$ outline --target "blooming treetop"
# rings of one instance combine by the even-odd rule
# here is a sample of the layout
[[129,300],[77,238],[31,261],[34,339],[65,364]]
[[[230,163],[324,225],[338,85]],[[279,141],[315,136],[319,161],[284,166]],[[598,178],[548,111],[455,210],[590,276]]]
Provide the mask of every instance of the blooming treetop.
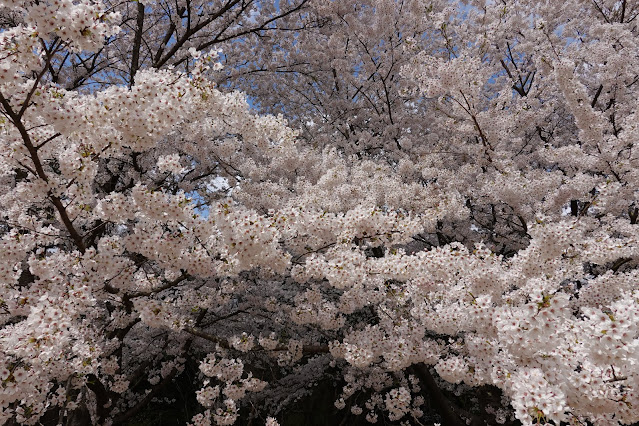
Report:
[[[444,424],[589,422],[615,425],[639,422],[639,294],[637,279],[637,123],[639,51],[635,23],[639,5],[630,1],[533,1],[469,2],[383,0],[286,3],[275,9],[250,2],[142,2],[135,5],[56,0],[35,2],[1,2],[0,62],[0,423],[123,424],[142,410],[196,359],[201,373],[196,397],[202,408],[192,424],[234,424],[241,412],[274,426],[284,407],[322,377],[337,374],[344,385],[334,405],[370,421],[430,421],[424,398],[430,398]],[[220,88],[216,83],[245,88],[276,115],[256,115],[240,92]],[[456,396],[480,387],[495,394],[462,407]],[[223,57],[208,48],[226,42]]]

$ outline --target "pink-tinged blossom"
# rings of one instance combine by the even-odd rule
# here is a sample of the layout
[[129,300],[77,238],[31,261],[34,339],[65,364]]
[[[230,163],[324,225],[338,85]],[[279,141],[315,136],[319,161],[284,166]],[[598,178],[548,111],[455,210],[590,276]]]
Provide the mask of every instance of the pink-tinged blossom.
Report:
[[[80,417],[93,424],[122,424],[157,399],[195,363],[199,366],[194,395],[201,406],[190,425],[232,425],[246,412],[272,426],[285,421],[286,409],[331,382],[337,391],[334,407],[373,423],[392,421],[421,424],[434,413],[446,424],[484,422],[631,424],[639,421],[639,271],[638,79],[637,6],[625,1],[598,3],[569,0],[554,8],[543,2],[345,0],[227,3],[193,1],[170,6],[161,0],[116,4],[85,0],[4,1],[0,2],[0,122],[0,423],[36,424]],[[449,404],[436,413],[428,395]]]

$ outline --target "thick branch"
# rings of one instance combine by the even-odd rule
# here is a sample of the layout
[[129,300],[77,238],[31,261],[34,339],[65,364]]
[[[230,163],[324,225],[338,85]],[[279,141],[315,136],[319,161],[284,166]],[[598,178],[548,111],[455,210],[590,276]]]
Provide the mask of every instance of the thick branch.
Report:
[[133,86],[134,82],[134,78],[139,68],[139,59],[142,37],[145,13],[144,3],[138,1],[137,8],[137,14],[136,27],[133,47],[132,54],[129,85]]
[[[46,182],[50,182],[45,172],[37,152],[37,148],[33,144],[29,134],[21,120],[20,116],[14,112],[9,103],[0,92],[0,103],[11,120],[18,130],[29,153],[32,160],[38,177]],[[81,235],[75,228],[67,212],[65,207],[59,197],[49,193],[49,197],[58,212],[63,223],[80,252],[84,253],[86,248]]]
[[602,83],[597,90],[593,99],[591,103],[591,108],[594,108],[601,93],[603,88],[603,87]]
[[[225,349],[230,349],[227,339],[214,336],[197,329],[186,327],[184,331],[195,336],[199,337],[214,343],[219,344],[219,346]],[[328,345],[304,345],[302,351],[305,354],[309,354],[329,353],[329,349]],[[287,351],[288,347],[283,345],[279,345],[272,351]]]

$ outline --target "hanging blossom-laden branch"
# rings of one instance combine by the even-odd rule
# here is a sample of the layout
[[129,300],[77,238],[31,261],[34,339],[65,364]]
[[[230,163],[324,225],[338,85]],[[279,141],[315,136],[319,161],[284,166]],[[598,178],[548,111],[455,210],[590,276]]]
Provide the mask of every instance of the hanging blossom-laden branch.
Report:
[[[196,397],[202,408],[193,425],[232,424],[242,415],[274,425],[291,401],[308,395],[310,384],[335,377],[343,385],[334,406],[373,423],[441,421],[446,424],[551,423],[630,424],[639,420],[637,245],[636,155],[638,46],[633,22],[639,10],[626,1],[603,4],[574,0],[558,11],[539,2],[422,2],[384,0],[287,3],[269,19],[245,2],[211,4],[150,2],[135,6],[135,20],[122,5],[57,0],[52,2],[4,2],[0,38],[0,351],[0,422],[14,424],[121,424],[139,414],[195,361],[199,364]],[[272,102],[274,115],[257,115],[241,92],[221,91],[212,81],[239,85]],[[201,29],[230,44],[221,58],[196,36]],[[221,61],[241,65],[222,75]],[[247,58],[247,44],[260,53]],[[285,115],[303,130],[292,130]]]

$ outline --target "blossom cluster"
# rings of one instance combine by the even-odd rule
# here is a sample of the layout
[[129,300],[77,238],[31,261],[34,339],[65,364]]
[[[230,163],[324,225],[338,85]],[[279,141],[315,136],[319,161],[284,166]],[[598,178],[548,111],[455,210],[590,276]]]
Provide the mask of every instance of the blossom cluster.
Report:
[[[372,422],[425,420],[429,396],[448,403],[435,419],[452,415],[468,422],[481,409],[485,424],[515,418],[523,424],[560,423],[630,424],[639,421],[639,293],[637,282],[639,203],[636,139],[639,135],[637,31],[625,6],[599,8],[570,0],[558,11],[537,2],[432,2],[408,1],[400,11],[388,0],[308,2],[308,13],[284,13],[292,26],[256,27],[262,44],[266,29],[301,28],[294,41],[277,38],[278,54],[246,58],[237,46],[255,41],[243,27],[261,16],[231,18],[207,3],[179,5],[178,19],[155,19],[162,8],[144,2],[131,16],[127,6],[80,0],[6,1],[0,7],[0,118],[0,423],[35,424],[85,416],[94,424],[124,424],[184,371],[188,360],[200,361],[196,398],[203,408],[190,422],[199,426],[234,424],[247,405],[276,416],[322,381],[342,387],[334,406]],[[222,26],[210,34],[239,36],[222,56],[193,34],[209,24]],[[498,396],[460,411],[451,395],[473,396],[482,387],[499,390]],[[261,90],[274,115],[256,113],[260,104],[229,88],[239,79],[246,89]],[[253,67],[276,59],[275,73]],[[237,60],[239,65],[225,75],[220,64]],[[283,87],[272,74],[295,75]],[[138,27],[121,31],[115,24],[121,19]],[[289,102],[279,89],[294,91]],[[223,16],[216,24],[204,16]]]

